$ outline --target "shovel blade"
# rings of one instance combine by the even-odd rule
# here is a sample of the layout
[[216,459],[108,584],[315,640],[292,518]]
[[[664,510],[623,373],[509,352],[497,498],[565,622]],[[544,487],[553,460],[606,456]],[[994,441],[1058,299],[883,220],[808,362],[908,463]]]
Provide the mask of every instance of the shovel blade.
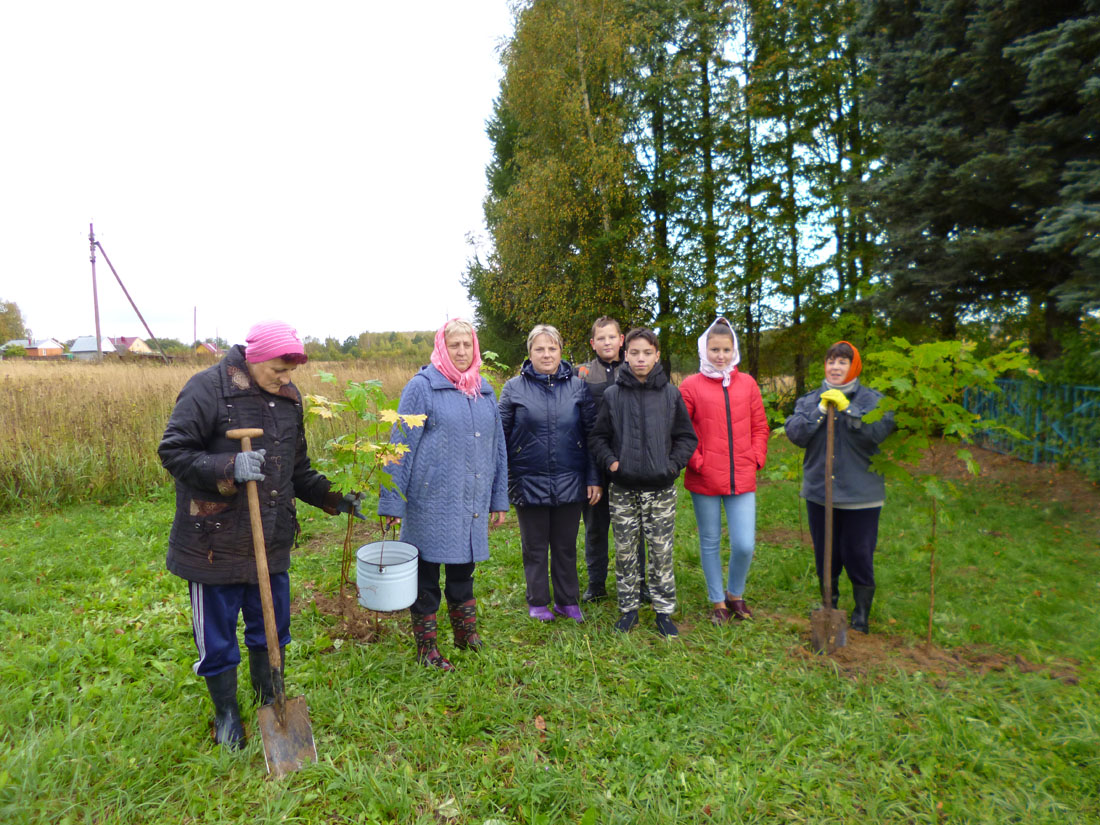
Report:
[[846,631],[847,627],[845,610],[821,608],[812,611],[810,616],[811,636],[811,645],[814,653],[832,653],[836,648],[846,646]]
[[275,705],[265,705],[258,709],[258,722],[264,748],[265,761],[269,774],[277,778],[299,769],[305,764],[316,761],[317,755],[307,705],[303,695],[285,701],[284,719],[280,722]]

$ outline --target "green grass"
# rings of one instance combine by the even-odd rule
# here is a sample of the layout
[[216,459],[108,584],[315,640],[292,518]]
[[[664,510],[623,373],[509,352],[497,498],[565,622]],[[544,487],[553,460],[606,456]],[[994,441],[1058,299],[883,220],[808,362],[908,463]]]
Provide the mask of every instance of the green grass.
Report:
[[[872,639],[891,642],[865,663],[806,656],[803,628],[816,594],[811,553],[797,543],[796,489],[792,482],[768,483],[757,496],[761,536],[784,530],[791,539],[759,543],[747,593],[759,620],[719,630],[709,626],[689,498],[680,498],[676,560],[682,637],[669,643],[656,634],[649,611],[630,636],[613,635],[614,604],[587,609],[588,623],[536,624],[527,618],[515,520],[493,536],[493,559],[479,567],[477,587],[487,648],[481,655],[453,653],[458,672],[444,675],[415,666],[404,619],[386,616],[382,641],[367,646],[336,639],[333,619],[309,607],[294,618],[287,690],[307,695],[320,761],[276,783],[266,778],[258,738],[239,754],[222,753],[209,739],[210,699],[190,667],[195,657],[185,584],[164,571],[163,559],[173,502],[167,487],[120,507],[78,506],[61,512],[8,514],[0,519],[0,748],[0,821],[7,823],[305,822],[312,823],[773,823],[1100,822],[1099,559],[1096,516],[1017,496],[1012,486],[968,481],[940,540],[935,642],[962,660],[980,653],[1000,669],[920,667],[905,651],[919,650],[927,618],[926,518],[918,505],[892,493],[883,515]],[[340,522],[303,507],[305,550],[297,555],[291,585],[336,590]],[[255,713],[245,705],[246,729],[253,734]],[[450,655],[450,630],[443,629],[442,647]]]

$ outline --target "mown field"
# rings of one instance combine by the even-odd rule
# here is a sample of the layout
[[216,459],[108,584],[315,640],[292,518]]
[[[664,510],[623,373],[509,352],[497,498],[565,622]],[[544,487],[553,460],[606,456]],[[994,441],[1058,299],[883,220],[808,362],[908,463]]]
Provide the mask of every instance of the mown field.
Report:
[[[479,567],[477,586],[488,648],[480,655],[455,653],[456,673],[443,674],[416,667],[403,618],[379,616],[380,640],[362,644],[323,608],[337,589],[342,522],[303,506],[303,540],[291,574],[297,610],[288,655],[288,691],[308,698],[320,761],[278,782],[265,778],[262,746],[255,736],[241,754],[222,753],[209,739],[210,706],[202,681],[194,676],[186,586],[162,567],[173,497],[162,477],[112,503],[26,504],[0,516],[0,633],[0,821],[7,822],[591,823],[1100,822],[1100,493],[1078,477],[982,453],[983,477],[963,480],[950,523],[940,525],[934,646],[923,645],[928,603],[927,511],[895,490],[884,510],[872,631],[829,658],[808,653],[808,614],[817,596],[811,556],[802,539],[795,480],[769,479],[758,493],[759,545],[747,592],[758,620],[718,629],[710,626],[689,498],[679,500],[676,557],[682,637],[668,642],[655,633],[650,612],[629,637],[612,633],[613,603],[587,610],[587,623],[536,624],[527,618],[515,518],[492,535],[492,559]],[[770,466],[797,462],[797,451],[774,440]],[[105,442],[136,423],[122,415],[124,392],[115,387],[120,413]],[[132,449],[151,451],[160,431],[150,425],[148,442]],[[361,525],[356,538],[371,541],[377,527]],[[164,382],[168,405],[182,381]],[[254,734],[255,712],[246,708],[246,730]],[[450,629],[441,632],[443,651],[450,653]]]

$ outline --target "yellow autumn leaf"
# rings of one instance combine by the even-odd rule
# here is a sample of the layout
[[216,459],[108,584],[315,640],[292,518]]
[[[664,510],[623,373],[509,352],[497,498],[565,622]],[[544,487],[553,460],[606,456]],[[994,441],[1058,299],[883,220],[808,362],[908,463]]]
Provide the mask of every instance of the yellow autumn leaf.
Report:
[[427,417],[426,414],[405,414],[400,416],[402,420],[407,426],[414,427],[423,427]]
[[400,418],[399,414],[394,410],[390,409],[385,409],[378,412],[379,420],[385,423],[392,424],[396,423]]

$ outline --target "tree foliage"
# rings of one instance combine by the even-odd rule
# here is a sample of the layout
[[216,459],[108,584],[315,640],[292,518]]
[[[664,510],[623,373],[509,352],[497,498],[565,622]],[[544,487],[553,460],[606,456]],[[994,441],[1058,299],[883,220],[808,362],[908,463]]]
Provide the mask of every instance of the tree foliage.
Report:
[[[539,0],[518,11],[516,34],[504,53],[505,74],[490,131],[495,141],[495,156],[488,172],[490,187],[485,213],[494,240],[493,254],[484,262],[475,259],[467,271],[467,285],[479,308],[478,319],[482,326],[501,324],[522,335],[536,322],[555,324],[570,342],[585,341],[593,317],[607,313],[629,320],[639,317],[644,299],[636,273],[634,243],[638,232],[637,213],[628,184],[632,153],[623,140],[623,113],[618,89],[623,79],[627,25],[614,2],[594,3],[583,0]],[[490,341],[502,354],[508,351]]]
[[27,333],[24,320],[17,304],[11,301],[0,300],[0,344],[15,339],[21,339],[26,337]]
[[868,191],[885,238],[883,261],[891,286],[881,294],[881,305],[913,317],[933,313],[944,336],[953,337],[963,316],[1005,308],[1031,314],[1032,351],[1047,358],[1056,353],[1056,329],[1077,324],[1085,299],[1081,291],[1097,261],[1085,238],[1097,218],[1085,205],[1096,187],[1096,57],[1100,53],[1095,0],[1054,0],[1038,3],[979,0],[885,0],[868,4],[862,26],[868,61],[879,82],[870,96],[872,115],[881,128],[884,163]]
[[732,319],[741,334],[744,365],[753,373],[762,362],[764,331],[783,355],[779,368],[803,388],[816,332],[852,314],[883,334],[954,337],[976,319],[1028,335],[1035,355],[1055,355],[1058,329],[1075,327],[1084,312],[1100,305],[1100,164],[1094,127],[1100,112],[1100,0],[1054,0],[1046,4],[989,0],[528,0],[517,5],[515,34],[503,53],[504,77],[488,131],[493,147],[485,214],[492,245],[470,262],[465,279],[485,336],[505,360],[519,360],[526,331],[539,321],[558,324],[570,345],[584,344],[592,318],[604,313],[657,328],[664,354],[692,357],[695,338],[718,312]]

